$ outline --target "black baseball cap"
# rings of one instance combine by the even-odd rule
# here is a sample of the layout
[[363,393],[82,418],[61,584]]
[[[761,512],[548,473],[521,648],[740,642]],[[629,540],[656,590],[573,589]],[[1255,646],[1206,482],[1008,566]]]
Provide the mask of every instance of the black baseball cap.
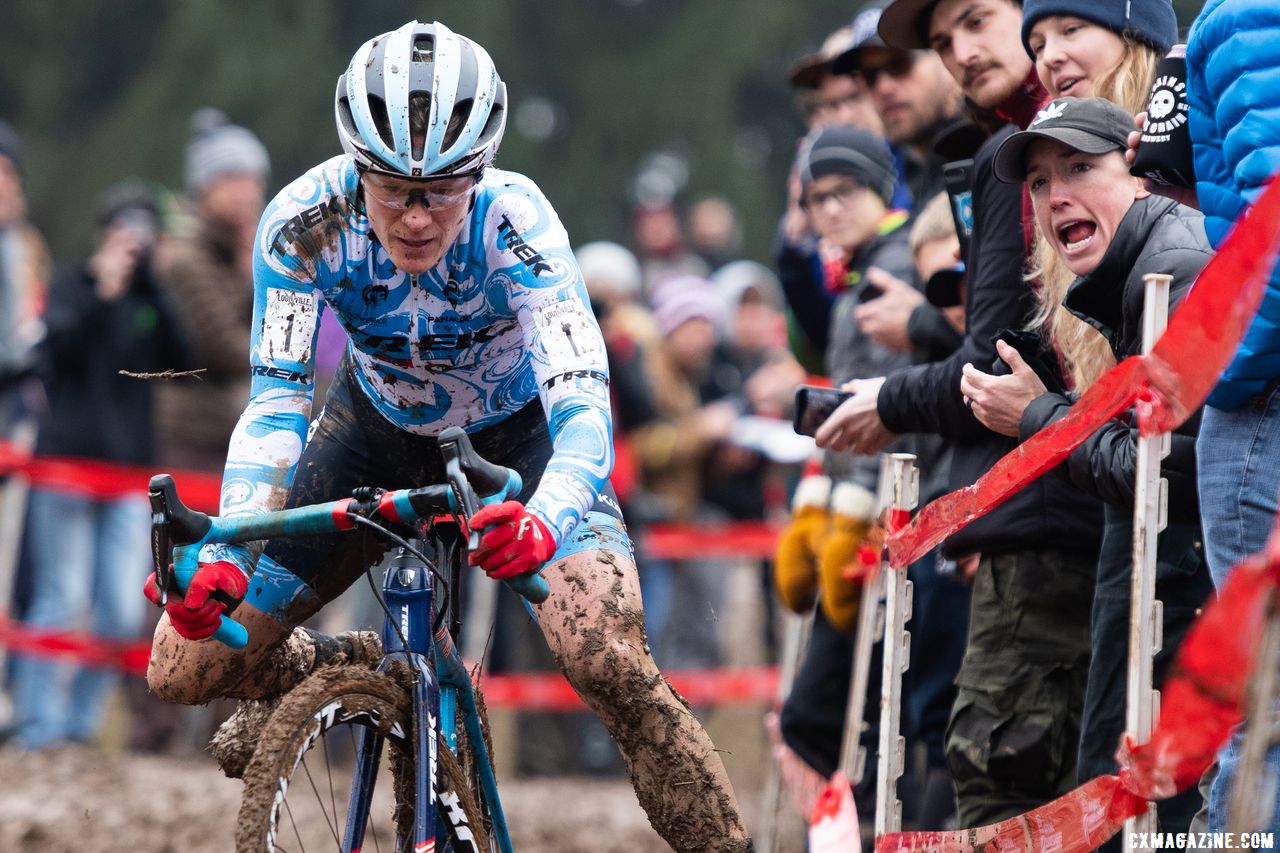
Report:
[[890,47],[902,49],[929,49],[927,33],[929,17],[939,0],[896,0],[885,7],[879,19],[878,33],[884,44]]
[[796,62],[788,76],[788,81],[792,87],[803,89],[817,89],[826,75],[837,73],[832,68],[833,59],[847,50],[852,42],[852,36],[850,28],[846,26],[830,34],[817,52],[805,56]]
[[1028,146],[1041,139],[1051,139],[1083,153],[1097,154],[1126,149],[1128,133],[1134,129],[1133,117],[1113,102],[1099,98],[1083,99],[1067,97],[1054,100],[1041,109],[1025,130],[1012,134],[997,149],[993,164],[994,173],[999,181],[1015,184],[1024,181],[1026,176],[1025,154]]

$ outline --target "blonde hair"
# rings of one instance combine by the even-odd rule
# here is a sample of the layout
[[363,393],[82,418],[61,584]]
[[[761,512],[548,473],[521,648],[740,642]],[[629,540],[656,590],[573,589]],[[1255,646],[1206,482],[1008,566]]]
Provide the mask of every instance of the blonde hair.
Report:
[[[1057,351],[1074,389],[1084,391],[1117,362],[1109,344],[1099,331],[1063,308],[1062,302],[1076,277],[1066,266],[1050,241],[1041,233],[1037,223],[1032,254],[1033,268],[1027,274],[1027,280],[1040,279],[1040,286],[1036,289],[1037,309],[1028,327],[1041,330]],[[1144,109],[1161,55],[1155,48],[1125,38],[1123,55],[1116,67],[1100,77],[1095,86],[1095,96],[1109,100],[1133,114]]]
[[929,200],[921,210],[912,226],[909,237],[909,247],[913,256],[926,244],[954,237],[956,233],[954,221],[951,215],[950,201],[946,192],[940,192]]

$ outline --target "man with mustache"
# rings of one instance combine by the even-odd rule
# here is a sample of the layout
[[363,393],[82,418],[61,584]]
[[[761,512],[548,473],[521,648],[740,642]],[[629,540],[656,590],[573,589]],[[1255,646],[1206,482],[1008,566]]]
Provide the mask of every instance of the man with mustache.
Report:
[[[913,212],[918,213],[930,199],[944,190],[943,171],[944,159],[932,149],[936,137],[961,121],[962,93],[935,52],[924,50],[903,50],[886,45],[876,31],[883,7],[871,4],[853,19],[853,45],[832,61],[833,72],[858,77],[869,92],[887,136],[901,158],[905,183],[911,195]],[[932,358],[952,352],[961,340],[935,307],[928,304],[920,290],[879,270],[871,270],[868,277],[882,294],[861,304],[854,314],[861,332],[879,344],[901,351],[923,351]]]
[[[959,825],[972,828],[1020,814],[1069,790],[1076,783],[1075,758],[1089,656],[1090,610],[1101,523],[1100,505],[1066,483],[1045,477],[944,542],[943,553],[975,571],[968,639],[946,742],[947,761],[957,784]],[[1005,120],[975,154],[972,178],[974,225],[967,265],[966,334],[960,349],[943,361],[913,367],[884,378],[849,383],[856,395],[840,407],[816,434],[819,445],[873,454],[902,432],[934,432],[952,439],[955,449],[951,474],[952,489],[970,485],[1017,442],[988,431],[974,417],[959,389],[963,366],[998,364],[993,338],[1003,330],[1023,328],[1033,307],[1032,290],[1023,280],[1031,223],[1022,189],[998,183],[991,168],[996,147],[1018,128],[1025,128],[1047,98],[1021,45],[1021,7],[1010,0],[896,0],[882,14],[878,30],[887,45],[905,50],[933,49],[973,104]]]

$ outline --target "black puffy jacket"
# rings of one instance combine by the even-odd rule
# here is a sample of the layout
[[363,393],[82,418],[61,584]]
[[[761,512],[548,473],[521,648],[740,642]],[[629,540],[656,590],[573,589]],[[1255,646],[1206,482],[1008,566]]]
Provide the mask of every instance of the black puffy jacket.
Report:
[[[963,364],[971,363],[983,370],[997,360],[994,339],[1002,330],[1025,326],[1034,307],[1034,296],[1023,276],[1026,254],[1022,218],[1022,187],[998,182],[991,168],[995,149],[1017,128],[1008,124],[985,142],[975,155],[972,176],[974,226],[967,263],[969,274],[966,296],[966,333],[961,347],[943,361],[911,367],[888,376],[877,398],[877,411],[886,427],[895,433],[934,432],[955,442],[949,488],[958,489],[972,484],[1018,444],[1015,440],[987,430],[964,404],[960,388]],[[943,553],[951,558],[975,552],[993,553],[1026,550],[1058,549],[1096,555],[1102,524],[1101,503],[1058,478],[1043,476],[985,515],[969,523],[944,542]]]
[[[1174,276],[1169,299],[1173,311],[1212,255],[1200,213],[1157,195],[1136,200],[1121,222],[1110,246],[1095,271],[1071,284],[1063,304],[1068,311],[1098,329],[1108,341],[1118,361],[1141,352],[1145,289],[1143,278],[1147,273],[1166,273]],[[1124,417],[1114,419],[1091,436],[1055,470],[1083,490],[1119,507],[1133,508],[1137,430],[1131,409]],[[1199,522],[1194,447],[1200,421],[1199,410],[1171,436],[1171,451],[1161,468],[1169,483],[1168,508],[1170,521]],[[1066,395],[1050,393],[1035,399],[1025,410],[1019,427],[1022,440],[1066,416],[1074,400]]]

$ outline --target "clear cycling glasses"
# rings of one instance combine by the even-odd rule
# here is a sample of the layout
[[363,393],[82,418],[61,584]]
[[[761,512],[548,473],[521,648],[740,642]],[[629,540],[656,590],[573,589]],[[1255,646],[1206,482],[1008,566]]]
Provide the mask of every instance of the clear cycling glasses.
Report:
[[409,179],[361,169],[360,179],[368,199],[389,210],[401,211],[416,203],[421,203],[430,208],[447,208],[461,203],[469,197],[477,183],[482,170],[477,170],[450,177],[426,179]]

